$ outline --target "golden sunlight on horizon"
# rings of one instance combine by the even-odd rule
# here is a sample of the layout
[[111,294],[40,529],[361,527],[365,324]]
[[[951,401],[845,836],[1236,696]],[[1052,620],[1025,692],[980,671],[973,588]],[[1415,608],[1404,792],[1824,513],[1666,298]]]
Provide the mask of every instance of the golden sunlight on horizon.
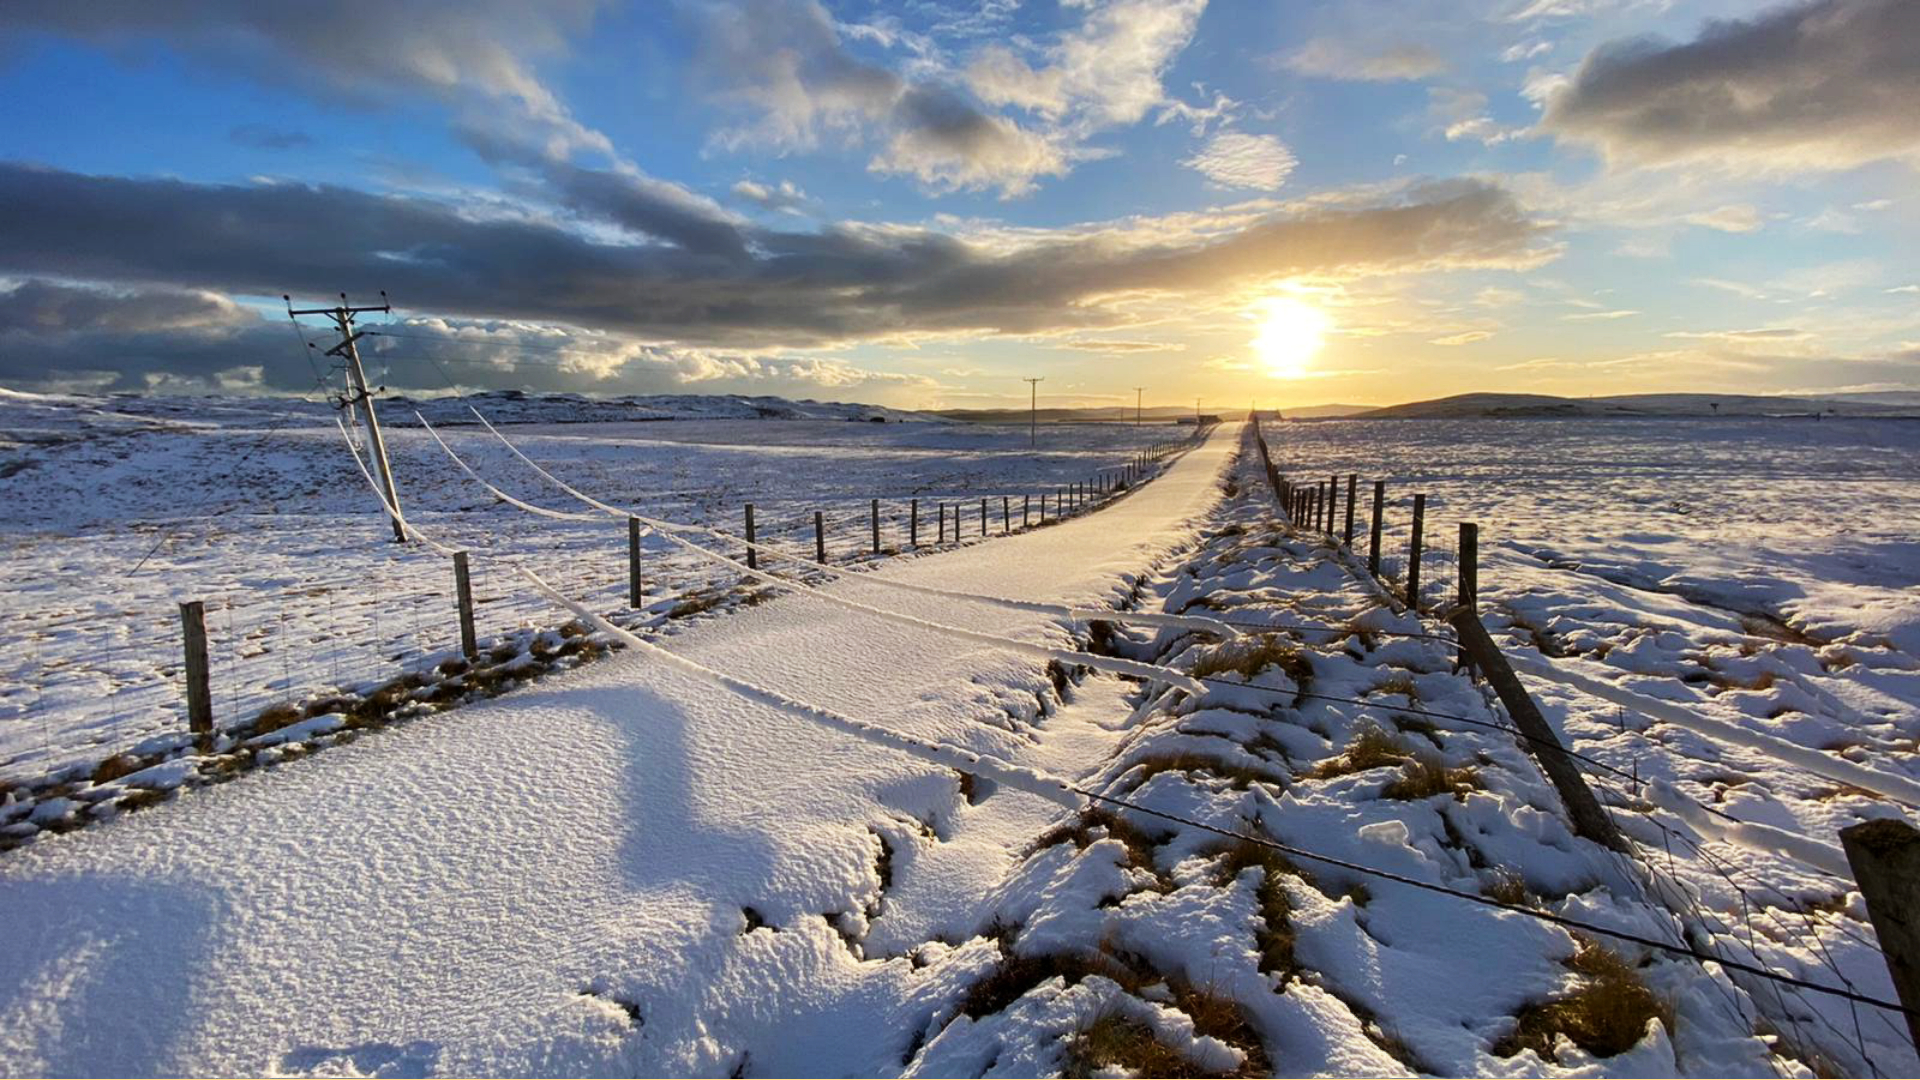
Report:
[[1293,295],[1281,295],[1263,302],[1260,324],[1251,344],[1267,373],[1274,378],[1296,379],[1307,376],[1307,365],[1323,346],[1325,334],[1330,327],[1330,318],[1321,309]]

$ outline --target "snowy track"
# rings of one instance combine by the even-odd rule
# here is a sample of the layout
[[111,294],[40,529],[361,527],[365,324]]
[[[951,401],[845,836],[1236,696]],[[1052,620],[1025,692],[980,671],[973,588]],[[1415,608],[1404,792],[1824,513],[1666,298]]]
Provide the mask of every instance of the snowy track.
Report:
[[[639,657],[622,656],[404,731],[368,738],[315,760],[184,795],[178,803],[16,853],[0,866],[0,918],[14,943],[0,955],[0,1068],[9,1073],[566,1073],[597,1072],[890,1074],[901,1070],[913,1030],[993,959],[975,943],[950,949],[929,938],[964,939],[980,901],[1057,810],[1038,797],[979,785],[963,796],[958,775],[835,734]],[[1041,717],[1051,687],[1030,658],[828,605],[801,593],[687,629],[671,648],[729,674],[910,733],[1073,777],[1097,770],[1117,740],[1131,685],[1099,676],[1072,691],[1073,703]],[[1095,607],[1124,602],[1135,576],[1187,541],[1239,436],[1230,426],[1176,463],[1165,475],[1091,517],[879,571],[918,584]],[[1072,645],[1065,628],[1040,615],[876,588],[851,578],[829,589],[934,621],[1057,647]]]

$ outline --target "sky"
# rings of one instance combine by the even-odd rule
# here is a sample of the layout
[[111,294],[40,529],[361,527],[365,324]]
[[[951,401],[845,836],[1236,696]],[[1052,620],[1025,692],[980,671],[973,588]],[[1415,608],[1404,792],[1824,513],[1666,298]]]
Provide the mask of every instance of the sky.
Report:
[[0,6],[0,387],[43,392],[320,393],[340,383],[320,320],[290,325],[285,303],[393,303],[359,343],[373,381],[398,393],[510,388],[595,394],[742,393],[950,408],[1025,405],[1031,376],[1048,405],[1190,404],[1214,409],[1403,401],[1473,391],[1830,393],[1920,388],[1920,2],[1829,0],[1783,5],[1704,0],[974,0],[954,3],[793,0],[362,0],[293,4],[237,0],[11,0]]

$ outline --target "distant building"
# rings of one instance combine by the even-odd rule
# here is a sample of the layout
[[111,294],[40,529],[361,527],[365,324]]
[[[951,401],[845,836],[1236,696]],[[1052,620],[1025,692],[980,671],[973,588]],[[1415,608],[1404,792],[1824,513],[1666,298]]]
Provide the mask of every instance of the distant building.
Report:
[[1216,424],[1222,422],[1220,416],[1216,414],[1201,414],[1194,417],[1183,416],[1176,418],[1175,423],[1179,425]]

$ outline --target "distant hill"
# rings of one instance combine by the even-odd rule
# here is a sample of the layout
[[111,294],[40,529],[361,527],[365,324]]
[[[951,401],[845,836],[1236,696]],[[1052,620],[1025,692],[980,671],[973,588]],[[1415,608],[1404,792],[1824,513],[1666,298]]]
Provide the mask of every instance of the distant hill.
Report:
[[[1376,410],[1376,406],[1366,405],[1332,404],[1318,405],[1278,410],[1285,417],[1309,418],[1348,417]],[[1268,411],[1262,410],[1263,416]]]
[[1898,400],[1905,395],[1849,395],[1829,397],[1793,397],[1764,395],[1650,394],[1573,398],[1538,394],[1472,393],[1369,410],[1355,415],[1357,419],[1616,417],[1778,417],[1828,415],[1863,416],[1920,416],[1920,401]]
[[472,406],[497,423],[553,423],[696,419],[836,420],[905,422],[931,419],[925,414],[871,405],[739,395],[650,395],[601,398],[565,393],[532,393],[515,390],[502,390],[458,396],[415,399],[398,396],[380,399],[380,408],[396,425],[410,423],[416,408],[432,423],[475,423],[468,407]]

